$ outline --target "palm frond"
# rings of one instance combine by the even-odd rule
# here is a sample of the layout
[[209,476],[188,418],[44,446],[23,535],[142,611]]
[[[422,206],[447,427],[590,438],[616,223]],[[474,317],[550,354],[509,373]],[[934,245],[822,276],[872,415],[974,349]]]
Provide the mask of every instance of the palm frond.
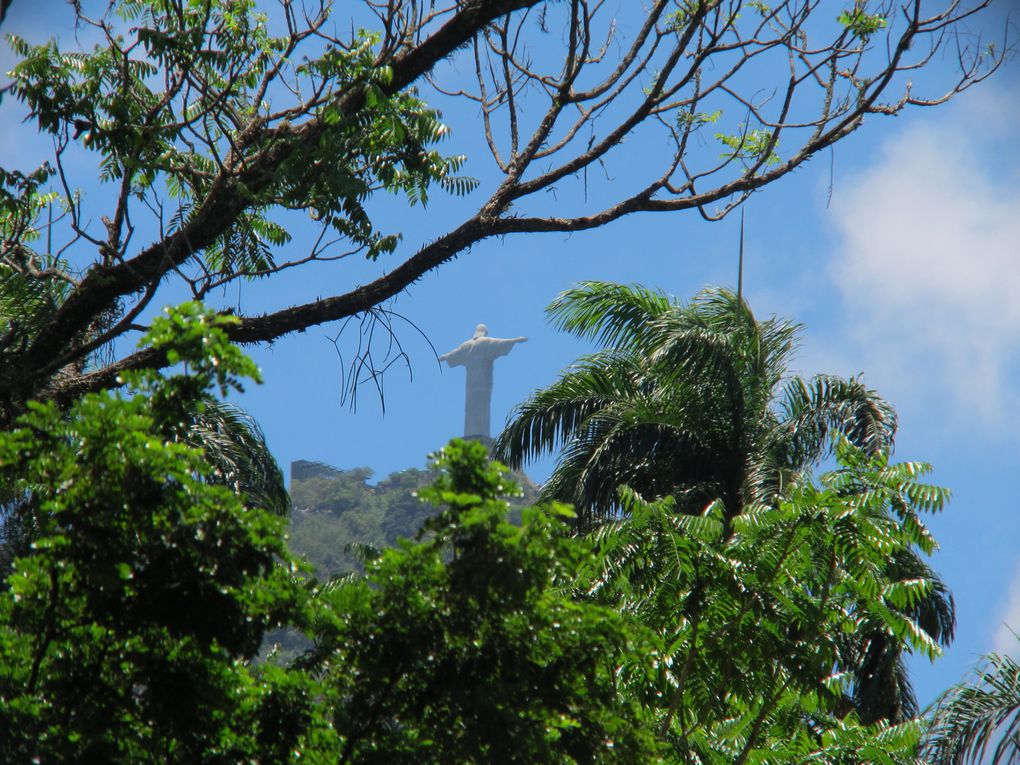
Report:
[[815,462],[826,454],[831,447],[830,434],[837,433],[870,456],[891,450],[897,427],[896,414],[890,404],[856,378],[846,379],[830,375],[816,375],[809,382],[798,376],[790,379],[784,387],[779,405],[783,416],[777,434],[776,447],[785,451],[787,465],[794,466]]
[[[610,516],[618,506],[617,491],[621,485],[629,485],[648,498],[657,499],[685,490],[692,492],[698,489],[704,503],[719,496],[719,488],[716,482],[717,466],[711,456],[716,451],[706,447],[698,434],[679,425],[652,418],[616,419],[613,423],[603,422],[605,432],[600,437],[576,445],[577,461],[583,463],[583,468],[578,475],[577,500],[583,498],[597,516]],[[679,484],[676,476],[683,476],[684,480]]]
[[[987,762],[991,765],[1014,765],[1020,761],[1020,664],[1007,655],[990,654],[972,679],[956,686],[945,693],[937,702],[931,716],[931,726],[922,752],[934,765],[963,765],[967,763]],[[991,745],[991,759],[985,758]]]
[[677,305],[663,292],[645,288],[639,285],[625,285],[607,282],[587,281],[562,293],[547,307],[546,312],[553,325],[582,339],[595,340],[602,346],[608,348],[622,348],[645,344],[652,334],[653,322],[664,314],[676,309]]
[[538,391],[511,413],[507,425],[493,444],[493,457],[514,469],[520,469],[524,463],[550,452],[567,443],[584,429],[590,418],[628,393],[634,393],[633,366],[629,357],[611,353],[602,353],[582,358],[558,380],[551,385]]
[[902,611],[912,619],[941,646],[948,646],[955,636],[956,622],[955,601],[948,587],[931,567],[918,555],[913,551],[901,550],[891,557],[887,565],[887,575],[894,581],[912,581],[923,580],[930,584],[928,591]]
[[188,444],[203,449],[206,459],[213,469],[214,480],[245,496],[248,503],[284,516],[289,512],[290,502],[281,469],[269,450],[263,433],[255,421],[243,411],[232,405],[208,399],[203,410],[183,433],[181,439]]
[[[4,264],[0,264],[0,338],[5,338],[5,347],[16,343],[29,342],[63,302],[70,289],[69,281],[53,276],[33,276]],[[66,269],[66,263],[48,258],[45,262],[45,273],[60,273]]]
[[746,301],[739,299],[733,291],[725,288],[708,288],[698,293],[691,301],[683,317],[692,328],[700,327],[729,338],[733,344],[733,349],[747,379],[762,383],[770,390],[783,378],[797,344],[797,336],[802,328],[799,324],[774,316],[764,320],[757,320]]
[[899,640],[883,631],[877,630],[873,632],[857,632],[852,639],[862,647],[849,667],[852,673],[852,698],[855,710],[863,723],[871,724],[883,719],[893,722],[900,722],[914,718],[919,712],[916,696],[911,683],[904,653]]

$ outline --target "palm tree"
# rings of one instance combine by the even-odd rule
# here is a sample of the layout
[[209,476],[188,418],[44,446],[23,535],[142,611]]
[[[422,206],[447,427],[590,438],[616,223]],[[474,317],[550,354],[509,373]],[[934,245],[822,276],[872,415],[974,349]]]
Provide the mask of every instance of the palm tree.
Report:
[[[575,363],[553,384],[535,393],[516,409],[494,445],[494,456],[515,469],[543,454],[560,450],[559,461],[542,491],[543,499],[574,503],[581,532],[623,515],[618,498],[623,484],[649,500],[673,495],[677,510],[695,515],[715,501],[722,502],[725,525],[747,505],[772,503],[807,470],[828,455],[836,433],[870,456],[891,451],[897,421],[892,407],[858,379],[819,374],[809,379],[787,374],[800,326],[776,317],[759,322],[743,299],[726,289],[706,289],[685,305],[659,291],[611,283],[587,282],[560,295],[546,310],[557,327],[603,347]],[[850,702],[864,722],[907,719],[918,712],[907,674],[901,642],[878,628],[864,623],[856,634],[845,636],[842,665],[854,671]],[[889,560],[889,575],[898,578],[923,577],[933,583],[929,595],[906,610],[937,644],[948,645],[955,629],[954,604],[947,588],[915,553]]]
[[[1020,664],[1008,655],[992,654],[986,657],[971,681],[962,683],[948,690],[934,705],[928,736],[923,748],[925,759],[935,765],[961,765],[968,763],[988,762],[992,765],[1013,765],[1020,762]],[[986,756],[989,746],[996,741],[989,761]]]
[[517,470],[529,460],[562,447],[560,459],[544,490],[544,498],[575,503],[583,529],[618,514],[617,488],[624,483],[648,498],[673,495],[689,510],[700,510],[712,500],[721,499],[730,518],[746,504],[775,498],[784,485],[828,453],[831,431],[839,432],[870,455],[890,448],[897,424],[892,408],[859,380],[820,375],[808,380],[786,375],[799,327],[779,318],[757,321],[746,303],[724,288],[700,292],[687,307],[657,290],[609,283],[587,282],[559,296],[547,310],[555,325],[582,338],[599,341],[603,349],[581,359],[554,382],[518,407],[494,446],[495,456]]

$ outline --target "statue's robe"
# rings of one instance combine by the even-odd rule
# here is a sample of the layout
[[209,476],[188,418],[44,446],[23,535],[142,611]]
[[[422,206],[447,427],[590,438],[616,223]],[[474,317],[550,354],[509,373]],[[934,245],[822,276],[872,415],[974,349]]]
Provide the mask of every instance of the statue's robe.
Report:
[[458,348],[440,357],[452,367],[464,366],[466,370],[466,394],[464,432],[465,437],[490,439],[490,415],[494,360],[509,353],[512,348],[521,338],[507,339],[479,336],[464,342]]

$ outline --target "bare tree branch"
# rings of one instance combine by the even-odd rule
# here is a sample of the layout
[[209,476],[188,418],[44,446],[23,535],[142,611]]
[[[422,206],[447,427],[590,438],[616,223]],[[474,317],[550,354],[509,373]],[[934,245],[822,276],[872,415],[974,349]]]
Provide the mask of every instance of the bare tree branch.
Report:
[[[837,22],[821,0],[786,0],[771,4],[718,0],[683,3],[657,0],[614,17],[607,4],[593,0],[548,3],[541,0],[364,0],[379,37],[341,36],[325,4],[313,4],[301,19],[292,3],[281,5],[282,36],[272,38],[254,21],[225,23],[216,4],[201,22],[202,49],[162,61],[161,91],[150,90],[154,52],[172,43],[171,18],[138,24],[133,41],[119,42],[106,20],[88,21],[108,36],[117,66],[110,70],[109,106],[37,105],[31,93],[40,84],[25,77],[11,85],[44,124],[44,108],[54,109],[55,163],[70,242],[95,248],[95,258],[73,279],[58,309],[34,332],[1,348],[0,409],[11,414],[33,395],[62,398],[115,383],[121,371],[162,361],[144,350],[88,372],[73,372],[96,347],[136,328],[135,320],[168,278],[183,278],[198,298],[225,284],[363,252],[372,258],[397,246],[377,231],[361,202],[380,189],[423,196],[430,182],[467,192],[471,182],[451,177],[463,159],[438,160],[426,147],[442,133],[421,134],[432,118],[416,92],[456,98],[477,111],[496,174],[483,201],[476,201],[455,226],[371,282],[324,298],[255,316],[241,315],[230,333],[238,343],[262,343],[314,326],[370,312],[437,267],[494,235],[591,230],[633,213],[694,210],[707,219],[719,219],[757,190],[778,180],[876,117],[945,101],[993,73],[1011,51],[1011,38],[988,42],[964,37],[962,24],[990,4],[949,1],[934,12],[919,0],[860,4]],[[83,213],[63,155],[76,142],[99,152],[115,189],[100,233]],[[907,77],[953,43],[960,67],[957,77],[935,94],[916,93]],[[587,207],[587,171],[627,166],[627,182],[601,210]],[[323,228],[314,247],[298,252],[272,212],[307,211]],[[3,231],[0,268],[12,268],[34,223]],[[133,245],[133,209],[151,213],[158,220],[160,236],[144,248]],[[438,66],[467,45],[468,81],[452,66]],[[548,214],[544,191],[564,192],[555,214]],[[136,110],[132,121],[103,117],[115,108]],[[40,260],[24,278],[40,279],[48,266]]]

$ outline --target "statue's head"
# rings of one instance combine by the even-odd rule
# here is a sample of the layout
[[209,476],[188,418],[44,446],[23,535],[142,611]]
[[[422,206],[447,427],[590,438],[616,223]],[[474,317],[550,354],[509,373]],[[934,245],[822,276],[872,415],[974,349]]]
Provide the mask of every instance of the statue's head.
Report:
[[488,336],[488,330],[486,324],[478,324],[474,334],[473,339],[475,339]]

